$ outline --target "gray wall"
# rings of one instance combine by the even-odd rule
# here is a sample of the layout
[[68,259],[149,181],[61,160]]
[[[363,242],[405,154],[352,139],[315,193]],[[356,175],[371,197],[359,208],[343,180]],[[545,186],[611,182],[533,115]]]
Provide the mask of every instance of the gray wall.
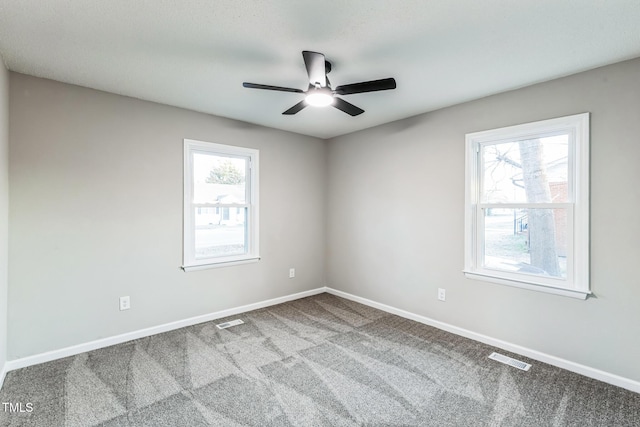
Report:
[[[327,285],[363,297],[522,346],[639,381],[640,377],[640,285],[635,270],[639,261],[640,210],[640,60],[633,60],[471,102],[337,138],[328,141],[328,230]],[[591,111],[591,284],[595,297],[585,301],[466,279],[462,272],[464,264],[464,142],[466,133],[573,114]],[[437,287],[446,288],[447,302],[437,302]]]
[[0,374],[3,370],[7,357],[7,313],[8,271],[8,219],[9,187],[8,181],[9,131],[9,73],[6,69],[0,56]]
[[[632,268],[640,257],[638,209],[640,202],[638,158],[640,154],[640,60],[634,60],[452,107],[323,142],[316,139],[12,73],[10,85],[10,183],[9,360],[309,289],[325,284],[332,287],[480,333],[640,381],[638,329],[640,290]],[[592,289],[597,297],[584,301],[469,280],[463,277],[464,135],[469,132],[572,114],[591,111],[591,211]],[[192,138],[261,149],[261,261],[255,264],[189,273],[180,271],[182,230],[182,138]],[[133,309],[119,313],[117,306],[119,295],[131,295]],[[5,128],[0,110],[0,161],[6,150]],[[437,302],[436,288],[447,288],[447,302]],[[290,266],[297,267],[297,279],[286,278]],[[0,201],[6,204],[7,192],[0,184]],[[7,226],[0,210],[0,231]]]
[[[324,205],[326,144],[321,140],[28,76],[12,73],[10,88],[10,224],[9,319],[8,342],[10,360],[89,341],[320,287],[324,279]],[[186,273],[178,269],[182,261],[182,225],[183,137],[260,149],[260,245],[262,260],[258,263]],[[118,297],[129,294],[132,308],[123,312],[118,311]],[[296,267],[297,278],[288,279],[288,267]]]

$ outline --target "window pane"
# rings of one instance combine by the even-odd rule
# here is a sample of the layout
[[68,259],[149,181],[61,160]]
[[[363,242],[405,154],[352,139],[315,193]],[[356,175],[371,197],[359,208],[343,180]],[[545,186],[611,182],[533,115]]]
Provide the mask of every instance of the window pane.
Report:
[[247,208],[243,208],[239,210],[224,208],[220,210],[227,213],[217,214],[208,213],[206,218],[201,214],[195,214],[195,222],[196,226],[195,233],[195,255],[197,259],[226,256],[240,255],[247,253]]
[[484,231],[485,239],[483,264],[485,268],[547,276],[565,279],[568,235],[566,209],[502,209],[492,208],[485,209],[484,220]]
[[568,193],[568,150],[569,134],[548,137],[481,145],[482,193],[481,197],[482,203],[561,203],[570,200]]
[[193,162],[194,196],[193,203],[207,203],[242,204],[246,203],[246,184],[247,158],[229,157],[203,153],[194,153]]

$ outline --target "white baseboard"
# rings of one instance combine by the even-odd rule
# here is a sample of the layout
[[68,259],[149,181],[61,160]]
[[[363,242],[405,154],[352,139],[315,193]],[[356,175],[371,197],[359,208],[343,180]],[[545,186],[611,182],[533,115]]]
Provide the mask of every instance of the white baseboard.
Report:
[[564,369],[635,392],[640,394],[640,382],[623,377],[564,359],[514,344],[484,335],[400,309],[328,287],[325,292],[350,300],[393,314],[431,326],[461,336],[521,355]]
[[0,390],[1,390],[3,385],[6,374],[8,371],[6,364],[5,362],[0,369]]
[[237,307],[164,324],[93,341],[14,360],[7,361],[2,372],[2,380],[5,373],[14,370],[38,364],[63,358],[125,342],[205,322],[238,314],[286,302],[326,292],[326,287],[319,288]]
[[521,355],[635,392],[640,394],[640,382],[626,378],[544,353],[484,335],[413,313],[328,287],[322,287],[311,290],[220,311],[106,338],[18,359],[7,361],[0,371],[0,389],[7,372],[29,366],[54,360],[165,332],[274,305],[326,292],[347,299],[443,330],[477,341]]

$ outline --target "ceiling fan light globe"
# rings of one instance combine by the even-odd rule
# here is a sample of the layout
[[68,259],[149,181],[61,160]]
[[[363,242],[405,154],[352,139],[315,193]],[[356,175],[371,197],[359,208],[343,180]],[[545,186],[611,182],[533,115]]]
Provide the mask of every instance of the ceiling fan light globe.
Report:
[[334,100],[333,96],[327,93],[318,91],[319,92],[314,92],[307,95],[305,99],[306,103],[311,106],[318,107],[325,107],[333,104]]

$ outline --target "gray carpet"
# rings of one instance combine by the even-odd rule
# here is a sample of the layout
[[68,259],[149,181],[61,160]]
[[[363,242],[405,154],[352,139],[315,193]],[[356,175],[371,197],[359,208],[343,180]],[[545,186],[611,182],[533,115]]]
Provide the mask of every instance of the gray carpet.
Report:
[[[534,365],[528,373],[488,359],[491,347],[328,294],[323,294],[138,340],[10,372],[0,393],[0,402],[32,403],[32,412],[7,412],[0,406],[0,426],[156,426],[415,426],[640,426],[640,395],[513,354],[499,351]],[[218,331],[214,324],[237,318],[243,319],[245,324]]]

